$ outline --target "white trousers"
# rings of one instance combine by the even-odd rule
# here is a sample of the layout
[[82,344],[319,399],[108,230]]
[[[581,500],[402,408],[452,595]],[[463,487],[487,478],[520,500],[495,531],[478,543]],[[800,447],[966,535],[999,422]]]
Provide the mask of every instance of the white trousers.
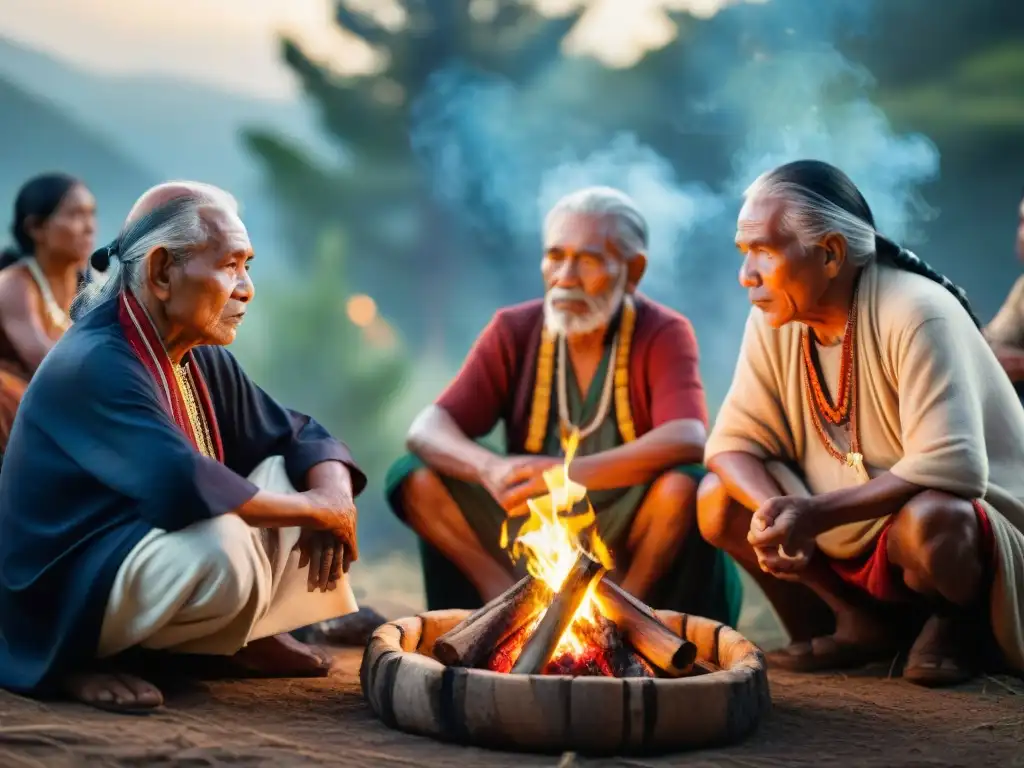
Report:
[[[333,592],[307,592],[308,568],[298,569],[299,551],[292,551],[300,535],[300,528],[252,529],[235,514],[226,514],[171,533],[156,529],[147,534],[126,557],[116,576],[106,608],[98,649],[100,659],[136,646],[194,654],[232,655],[249,642],[357,611],[357,605],[346,576],[341,579]],[[273,456],[262,462],[248,478],[262,490],[294,493],[281,456]]]

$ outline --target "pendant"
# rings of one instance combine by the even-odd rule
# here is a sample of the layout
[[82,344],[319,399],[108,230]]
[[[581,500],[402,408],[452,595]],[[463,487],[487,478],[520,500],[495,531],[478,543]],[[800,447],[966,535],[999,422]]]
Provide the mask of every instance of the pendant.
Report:
[[855,471],[858,477],[862,482],[866,482],[870,481],[870,476],[867,471],[863,461],[863,455],[858,452],[851,452],[846,455],[846,463],[848,467],[852,467]]

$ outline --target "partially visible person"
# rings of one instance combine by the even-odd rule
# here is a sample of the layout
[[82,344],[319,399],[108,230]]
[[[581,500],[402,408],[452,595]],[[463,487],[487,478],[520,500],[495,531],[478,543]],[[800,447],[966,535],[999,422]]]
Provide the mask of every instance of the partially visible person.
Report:
[[[569,474],[588,488],[600,534],[616,561],[610,578],[654,607],[704,615],[734,625],[743,594],[734,565],[702,540],[695,525],[697,485],[701,477],[707,415],[696,337],[688,319],[637,292],[647,264],[648,228],[643,214],[626,194],[608,187],[581,189],[557,202],[544,221],[544,251],[539,262],[544,297],[498,310],[478,339],[459,372],[439,398],[416,419],[408,434],[409,455],[396,463],[385,485],[393,511],[422,538],[428,603],[431,608],[473,607],[503,592],[517,577],[512,561],[500,542],[502,526],[508,519],[508,541],[514,541],[529,499],[548,493],[542,472],[563,462],[562,436],[578,429],[581,441]],[[505,449],[496,453],[477,442],[501,422],[505,429]]]
[[87,284],[72,307],[75,323],[47,356],[28,386],[12,431],[0,484],[0,687],[23,693],[65,695],[98,707],[143,712],[161,705],[162,693],[149,681],[127,672],[124,655],[153,651],[231,657],[230,666],[273,676],[326,675],[332,659],[286,635],[292,630],[356,610],[345,574],[357,556],[355,500],[366,480],[346,448],[309,417],[283,407],[251,381],[225,346],[233,342],[255,292],[248,270],[253,251],[233,198],[221,189],[182,181],[147,191],[110,248],[112,276],[103,284]]
[[[734,377],[707,444],[706,459],[710,472],[702,483],[698,519],[704,537],[732,554],[761,583],[796,642],[769,658],[774,666],[800,671],[844,668],[893,657],[906,647],[900,620],[921,614],[903,671],[904,679],[928,686],[959,684],[984,669],[1024,668],[1024,411],[981,332],[964,292],[911,253],[877,232],[869,203],[842,170],[811,159],[787,164],[760,176],[748,190],[737,222],[736,243],[743,257],[738,277],[753,304]],[[833,632],[812,623],[823,603],[834,613]]]
[[[997,314],[984,329],[985,336],[991,345],[1000,363],[1014,385],[1019,397],[1024,398],[1024,276],[1021,276],[1015,283],[1004,303]],[[1021,199],[1017,210],[1016,251],[1018,259],[1024,261],[1024,199]]]
[[82,182],[66,174],[50,173],[35,177],[22,186],[16,197],[10,230],[15,244],[0,255],[0,412],[0,458],[4,452],[16,411],[29,381],[45,356],[70,325],[69,310],[77,290],[81,272],[85,269],[94,246],[96,203],[94,197]]

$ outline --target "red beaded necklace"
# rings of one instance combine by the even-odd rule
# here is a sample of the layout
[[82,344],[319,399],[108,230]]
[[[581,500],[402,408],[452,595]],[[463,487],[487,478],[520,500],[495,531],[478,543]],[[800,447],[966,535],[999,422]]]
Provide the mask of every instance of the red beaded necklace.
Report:
[[[856,350],[858,281],[855,286],[843,341],[838,398],[838,404],[834,406],[826,389],[819,378],[811,336],[810,329],[805,328],[802,335],[802,348],[805,392],[810,406],[812,422],[823,445],[830,455],[838,461],[856,469],[863,478],[867,479],[860,447],[856,420],[857,402]],[[822,416],[835,426],[846,425],[850,438],[850,452],[844,455],[833,445],[822,424]]]

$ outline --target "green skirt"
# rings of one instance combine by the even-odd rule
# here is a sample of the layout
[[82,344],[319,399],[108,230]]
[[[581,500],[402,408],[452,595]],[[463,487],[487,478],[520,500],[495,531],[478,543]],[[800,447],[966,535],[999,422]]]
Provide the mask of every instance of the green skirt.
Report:
[[[655,585],[646,602],[653,607],[698,615],[735,626],[742,602],[742,586],[735,563],[722,552],[713,548],[695,530],[689,536],[667,572]],[[435,548],[421,539],[419,543],[429,611],[455,608],[474,609],[482,605],[481,597],[461,571]],[[443,482],[485,548],[499,561],[508,561],[508,557],[499,547],[500,528],[505,516],[499,505],[482,487],[443,476]],[[639,507],[647,488],[643,486],[619,491],[594,493],[592,497],[602,538],[614,549],[614,543],[627,534],[634,514]],[[395,515],[404,520],[399,491],[404,480],[414,471],[424,466],[417,457],[407,454],[394,463],[386,474],[385,487],[388,502]],[[678,468],[698,481],[705,475],[705,469],[697,464]]]

